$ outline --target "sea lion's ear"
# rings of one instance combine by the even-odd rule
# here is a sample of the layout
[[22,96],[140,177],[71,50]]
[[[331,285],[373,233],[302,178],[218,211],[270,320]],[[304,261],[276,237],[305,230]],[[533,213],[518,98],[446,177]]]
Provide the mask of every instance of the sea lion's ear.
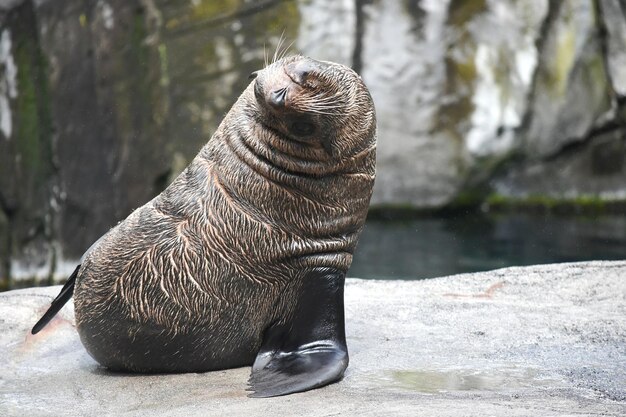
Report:
[[343,293],[345,274],[339,271],[323,268],[316,268],[306,273],[302,281],[302,286],[297,292],[301,295],[295,307],[294,316],[284,324],[270,326],[265,332],[263,343],[254,363],[249,381],[251,397],[271,397],[304,391],[323,386],[341,379],[348,364],[348,354],[345,339]]

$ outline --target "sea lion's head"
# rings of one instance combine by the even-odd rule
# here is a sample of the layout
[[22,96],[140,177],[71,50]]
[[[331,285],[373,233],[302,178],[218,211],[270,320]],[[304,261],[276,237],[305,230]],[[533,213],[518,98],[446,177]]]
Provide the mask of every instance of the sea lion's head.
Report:
[[349,158],[375,145],[375,136],[376,126],[374,106],[371,97],[360,76],[348,67],[336,63],[320,61],[301,56],[292,56],[277,61],[263,69],[252,74],[254,98],[258,107],[257,121],[271,133],[260,137],[274,148],[291,154],[328,162]]
[[[360,76],[347,67],[334,63],[317,61],[300,55],[281,59],[253,74],[253,79],[226,116],[217,131],[200,153],[201,170],[207,171],[220,193],[219,201],[224,201],[213,212],[232,207],[233,224],[240,225],[241,212],[255,224],[264,224],[263,230],[275,231],[276,247],[289,247],[294,259],[310,253],[313,264],[330,266],[347,271],[360,230],[365,220],[375,179],[376,149],[376,120],[372,99]],[[260,234],[248,243],[253,247]],[[259,257],[275,256],[264,252]],[[198,187],[199,192],[205,192],[206,187]]]

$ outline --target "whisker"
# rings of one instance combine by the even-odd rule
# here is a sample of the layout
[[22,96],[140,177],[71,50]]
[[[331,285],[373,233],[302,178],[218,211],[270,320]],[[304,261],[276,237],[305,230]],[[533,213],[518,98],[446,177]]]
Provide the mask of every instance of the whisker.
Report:
[[341,112],[326,112],[318,110],[311,110],[307,109],[306,111],[309,113],[314,114],[324,115],[341,116],[345,115],[347,113]]
[[345,105],[345,104],[338,102],[321,102],[313,100],[303,100],[295,99],[297,103],[310,105],[316,107],[341,107]]
[[298,103],[309,105],[315,107],[322,107],[326,108],[333,107],[343,107],[344,105],[343,103],[335,102],[326,102],[306,101],[298,101]]
[[345,96],[341,95],[330,95],[318,93],[319,94],[309,94],[307,97],[311,99],[320,100],[336,100],[341,99]]
[[278,59],[278,54],[284,41],[284,28],[283,31],[280,36],[273,56],[272,64],[276,62]]
[[332,96],[312,95],[309,94],[303,99],[318,102],[330,102],[335,101],[335,102],[339,101],[343,98],[342,97]]
[[303,103],[318,107],[324,107],[335,106],[340,107],[338,106],[342,106],[345,104],[338,102],[321,102],[313,100],[297,100],[297,102],[302,103]]
[[298,109],[300,111],[312,114],[331,115],[337,115],[337,116],[346,114],[344,106],[340,106],[332,108],[328,108],[320,107],[322,108],[307,106],[300,106],[299,103],[293,103],[294,108]]
[[341,108],[345,107],[345,106],[339,103],[328,104],[305,101],[302,101],[296,100],[295,103],[296,104],[304,106],[308,106],[314,108],[321,108],[326,109]]
[[338,114],[344,109],[323,109],[313,108],[303,107],[301,111],[306,112],[312,112],[322,114]]
[[285,47],[282,53],[280,54],[279,59],[279,60],[285,57],[289,51],[289,50],[293,45],[295,41],[294,39],[286,48]]

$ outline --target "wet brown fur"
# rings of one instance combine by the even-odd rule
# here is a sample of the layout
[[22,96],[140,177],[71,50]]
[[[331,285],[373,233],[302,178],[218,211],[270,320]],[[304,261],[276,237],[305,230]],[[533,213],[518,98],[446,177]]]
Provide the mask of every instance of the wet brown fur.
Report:
[[[359,76],[346,67],[326,62],[324,69],[300,85],[289,78],[289,69],[307,58],[291,56],[267,66],[245,90],[212,137],[188,167],[164,192],[138,209],[104,236],[87,254],[80,269],[74,293],[77,325],[82,341],[92,356],[105,366],[120,370],[166,372],[171,371],[201,371],[251,364],[261,344],[263,332],[270,324],[285,322],[295,307],[294,302],[306,267],[332,267],[347,272],[364,222],[375,176],[375,111],[370,96]],[[303,115],[319,128],[315,135],[304,141],[294,139],[289,131],[289,119]],[[285,110],[275,111],[264,102],[270,91],[288,84]]]

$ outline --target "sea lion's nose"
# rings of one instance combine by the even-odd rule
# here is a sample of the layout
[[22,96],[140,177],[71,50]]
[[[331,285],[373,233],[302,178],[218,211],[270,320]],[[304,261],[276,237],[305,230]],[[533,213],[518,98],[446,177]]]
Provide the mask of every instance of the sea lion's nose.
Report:
[[319,72],[323,69],[324,65],[323,63],[309,59],[305,59],[296,62],[290,65],[287,69],[289,75],[295,83],[302,85],[310,75]]
[[286,87],[280,89],[272,91],[270,94],[269,100],[269,104],[276,108],[283,107],[285,106],[286,97],[287,89]]

